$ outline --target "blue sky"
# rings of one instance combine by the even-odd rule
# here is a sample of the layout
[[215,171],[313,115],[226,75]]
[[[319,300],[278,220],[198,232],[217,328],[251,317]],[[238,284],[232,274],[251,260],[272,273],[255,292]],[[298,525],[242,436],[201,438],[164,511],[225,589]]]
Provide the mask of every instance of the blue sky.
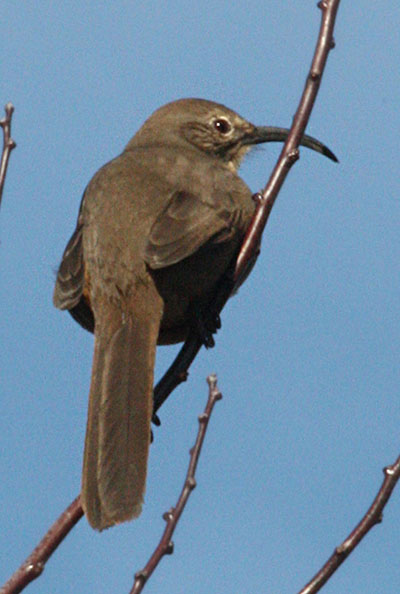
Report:
[[[329,145],[341,159],[337,165],[304,148],[282,190],[265,233],[261,256],[250,278],[224,311],[216,348],[198,355],[188,382],[177,390],[160,412],[162,423],[151,449],[146,503],[141,519],[97,534],[82,520],[49,562],[42,577],[28,588],[31,593],[128,592],[134,572],[145,564],[164,526],[161,516],[177,499],[207,393],[205,377],[215,370],[224,398],[215,409],[198,469],[198,483],[176,533],[174,555],[165,559],[146,587],[146,593],[293,593],[302,587],[359,520],[381,484],[383,467],[398,457],[400,441],[399,372],[399,163],[398,4],[366,1],[361,4],[341,2],[336,29],[336,48],[331,54],[308,132]],[[75,223],[82,190],[97,168],[118,154],[143,121],[156,107],[179,97],[197,96],[222,102],[257,124],[289,126],[303,87],[321,19],[314,1],[292,3],[200,2],[68,2],[17,3],[4,0],[1,21],[0,104],[15,103],[13,135],[19,146],[12,154],[0,217],[1,336],[0,497],[0,580],[1,584],[26,556],[50,524],[79,491],[93,338],[66,315],[54,309],[51,301],[56,268]],[[323,592],[388,593],[400,591],[399,551],[400,490],[396,491],[386,509],[383,523],[373,531],[326,586]],[[255,192],[264,186],[281,146],[256,149],[241,168],[243,177]],[[172,361],[176,348],[163,346],[157,353],[157,376]]]

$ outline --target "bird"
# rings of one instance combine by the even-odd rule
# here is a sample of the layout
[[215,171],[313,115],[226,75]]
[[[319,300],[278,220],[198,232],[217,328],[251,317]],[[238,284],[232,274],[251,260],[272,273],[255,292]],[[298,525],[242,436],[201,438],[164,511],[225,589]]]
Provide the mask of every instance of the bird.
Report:
[[[194,327],[203,332],[206,345],[213,322],[209,320],[210,302],[218,282],[235,261],[255,208],[251,191],[237,173],[243,158],[252,147],[262,143],[286,140],[288,129],[254,125],[224,105],[204,99],[188,98],[171,102],[159,108],[151,115],[128,143],[122,153],[99,169],[85,189],[79,211],[76,227],[64,251],[57,275],[53,298],[55,307],[68,311],[83,328],[94,333],[94,349],[82,473],[81,503],[89,524],[98,531],[139,516],[144,498],[151,431],[155,354],[157,344],[173,344],[183,341]],[[312,137],[304,136],[300,143],[336,161],[336,157],[327,147]]]

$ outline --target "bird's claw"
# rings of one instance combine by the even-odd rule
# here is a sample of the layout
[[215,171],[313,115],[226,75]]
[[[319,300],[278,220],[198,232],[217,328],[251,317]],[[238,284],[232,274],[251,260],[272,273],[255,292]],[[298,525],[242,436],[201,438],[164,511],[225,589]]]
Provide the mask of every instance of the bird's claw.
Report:
[[155,426],[159,426],[161,425],[161,421],[158,415],[154,412],[152,416],[152,422]]
[[219,313],[216,311],[211,309],[206,312],[204,308],[195,307],[195,320],[196,330],[203,344],[207,349],[215,347],[215,341],[213,336],[221,326],[221,319]]

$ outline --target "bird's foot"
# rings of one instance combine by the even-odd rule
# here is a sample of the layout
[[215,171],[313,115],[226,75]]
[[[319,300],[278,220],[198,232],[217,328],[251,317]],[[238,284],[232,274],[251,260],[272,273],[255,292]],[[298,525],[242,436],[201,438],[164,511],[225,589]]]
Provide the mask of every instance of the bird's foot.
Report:
[[194,309],[194,321],[195,329],[199,336],[203,344],[207,348],[212,348],[216,345],[213,336],[221,326],[221,319],[219,313],[211,307],[211,308],[196,306]]

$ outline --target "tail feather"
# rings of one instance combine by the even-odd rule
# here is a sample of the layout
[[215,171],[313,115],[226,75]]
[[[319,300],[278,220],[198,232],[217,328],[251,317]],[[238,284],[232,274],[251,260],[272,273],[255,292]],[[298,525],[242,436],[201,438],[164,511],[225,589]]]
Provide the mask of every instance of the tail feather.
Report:
[[88,410],[88,416],[85,441],[82,481],[81,499],[83,508],[87,518],[92,527],[100,529],[107,522],[103,512],[98,491],[97,468],[97,463],[99,450],[98,443],[98,429],[100,400],[102,389],[102,370],[104,367],[104,359],[105,351],[98,339],[95,339],[95,345],[93,361],[93,367]]
[[82,493],[82,503],[89,522],[95,528],[100,530],[117,523],[136,517],[140,514],[144,495],[151,430],[153,375],[155,356],[161,313],[150,309],[149,313],[143,312],[138,318],[131,316],[113,333],[110,340],[106,340],[96,326],[95,345],[83,470]]

